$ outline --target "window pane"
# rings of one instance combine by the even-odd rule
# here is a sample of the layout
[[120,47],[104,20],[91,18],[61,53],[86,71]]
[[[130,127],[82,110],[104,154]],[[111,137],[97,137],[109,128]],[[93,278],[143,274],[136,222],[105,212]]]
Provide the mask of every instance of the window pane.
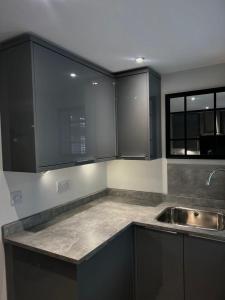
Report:
[[187,155],[200,155],[200,149],[199,140],[188,140],[187,143]]
[[199,138],[200,136],[200,125],[201,115],[197,112],[188,112],[187,115],[187,138]]
[[205,94],[201,95],[191,96],[187,97],[187,138],[199,138],[202,136],[210,136],[214,135],[214,94]]
[[217,93],[216,96],[217,100],[217,104],[216,107],[219,108],[225,108],[225,92],[220,92],[222,93]]
[[225,109],[219,109],[218,111],[217,109],[216,116],[216,153],[218,155],[225,155]]
[[225,156],[225,135],[220,135],[216,137],[216,154],[219,155]]
[[176,98],[171,98],[170,101],[170,111],[171,113],[176,112],[183,112],[184,110],[184,97],[178,97]]
[[183,141],[171,141],[170,144],[170,153],[173,155],[185,155],[185,142]]
[[215,138],[216,137],[207,135],[205,136],[201,136],[200,139],[200,154],[203,155],[212,155],[214,154],[215,144]]
[[170,137],[173,139],[183,139],[185,134],[184,131],[184,99],[183,97],[181,98],[171,98],[170,101]]
[[204,94],[202,95],[198,95],[188,96],[187,99],[187,111],[202,111],[212,109],[214,109],[214,94]]
[[214,135],[214,111],[204,111],[206,112],[202,112],[200,116],[200,135],[203,136]]
[[217,134],[216,141],[216,154],[219,155],[225,155],[225,92],[220,92],[222,93],[217,93],[216,97],[217,99],[217,103],[216,122],[216,136]]

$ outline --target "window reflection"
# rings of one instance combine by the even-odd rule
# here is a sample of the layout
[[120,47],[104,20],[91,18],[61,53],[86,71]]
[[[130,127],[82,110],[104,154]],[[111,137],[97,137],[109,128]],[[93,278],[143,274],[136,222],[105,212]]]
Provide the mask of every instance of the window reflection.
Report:
[[182,141],[178,140],[180,141],[171,141],[170,146],[170,148],[171,154],[176,155],[185,155],[185,143],[186,142]]
[[202,95],[198,95],[188,96],[187,99],[187,111],[203,111],[211,109],[214,109],[214,94],[204,94]]
[[219,155],[225,155],[225,92],[221,92],[216,94],[216,154]]
[[[204,95],[196,95],[187,97],[187,138],[196,139],[201,139],[202,136],[207,136],[214,135],[214,94],[208,94]],[[200,154],[199,150],[197,150],[193,153]],[[198,141],[198,144],[201,143],[201,141]]]
[[171,139],[173,139],[170,144],[170,148],[171,154],[176,155],[185,155],[185,144],[184,140],[185,136],[185,125],[184,127],[185,114],[184,109],[185,111],[184,101],[184,97],[178,97],[176,98],[171,98],[170,101],[170,133]]
[[63,110],[59,112],[60,118],[60,128],[61,146],[60,144],[61,151],[64,156],[74,156],[74,158],[78,158],[82,155],[86,154],[87,147],[86,146],[86,121],[85,110],[83,106],[82,106],[67,110]]

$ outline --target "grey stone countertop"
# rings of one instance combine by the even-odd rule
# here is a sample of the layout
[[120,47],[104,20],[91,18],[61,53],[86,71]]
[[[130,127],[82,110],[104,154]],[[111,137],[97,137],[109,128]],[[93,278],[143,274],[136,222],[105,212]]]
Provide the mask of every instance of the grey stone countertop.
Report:
[[[225,231],[214,231],[196,228],[158,222],[155,218],[168,206],[181,205],[177,203],[163,202],[154,207],[127,203],[115,196],[104,196],[99,199],[67,212],[47,223],[5,237],[5,242],[14,244],[24,248],[43,253],[76,264],[88,259],[97,251],[129,226],[133,224],[148,227],[154,229],[166,231],[172,231],[184,233],[188,233],[207,238],[218,240],[225,241]],[[225,211],[220,209],[219,211]]]

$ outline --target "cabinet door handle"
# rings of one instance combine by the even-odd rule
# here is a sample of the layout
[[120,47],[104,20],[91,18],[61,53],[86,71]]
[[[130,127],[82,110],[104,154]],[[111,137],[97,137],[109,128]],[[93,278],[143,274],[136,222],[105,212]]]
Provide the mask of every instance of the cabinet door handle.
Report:
[[178,232],[169,230],[165,230],[159,229],[158,231],[165,233],[176,235],[178,235]]
[[146,226],[145,227],[146,229],[159,232],[171,234],[176,235],[180,234],[178,233],[180,232],[165,229],[157,228],[153,228]]
[[75,165],[79,165],[77,166],[85,164],[90,164],[95,162],[95,159],[87,159],[85,160],[79,160],[75,162]]
[[146,159],[147,156],[145,155],[139,155],[133,156],[123,155],[119,155],[119,158],[126,159],[137,159],[142,160]]
[[225,243],[225,240],[221,240],[217,238],[212,236],[212,237],[201,236],[201,235],[193,233],[188,233],[187,235],[190,237],[202,239],[214,241]]

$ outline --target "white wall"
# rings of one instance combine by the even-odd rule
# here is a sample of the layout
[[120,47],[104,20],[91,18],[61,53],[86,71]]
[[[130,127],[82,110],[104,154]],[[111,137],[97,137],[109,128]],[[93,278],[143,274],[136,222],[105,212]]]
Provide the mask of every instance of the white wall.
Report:
[[[154,161],[148,161],[144,162],[138,161],[115,161],[107,163],[107,183],[108,187],[135,190],[140,190],[167,193],[167,163],[171,162],[174,163],[183,163],[220,164],[225,164],[225,161],[185,160],[172,160],[161,159]],[[207,88],[225,86],[225,64],[222,64],[214,66],[206,67],[168,74],[162,76],[162,96],[161,100],[162,104],[162,143],[163,157],[165,157],[165,94]]]
[[144,191],[149,192],[156,192],[160,193],[163,192],[163,175],[162,175],[164,164],[164,159],[159,159],[152,161],[119,160],[111,161],[107,163],[107,183],[108,187],[113,188],[123,189]]
[[[92,164],[84,166],[70,168],[47,172],[43,175],[37,174],[2,172],[1,147],[1,140],[0,142],[0,227],[5,224],[15,220],[41,211],[55,206],[101,190],[106,188],[106,164],[104,163]],[[4,256],[0,232],[0,300],[6,300],[5,278],[4,261]],[[70,179],[71,189],[65,193],[60,195],[56,193],[56,180]],[[13,208],[10,204],[10,192],[15,190],[21,190],[23,195],[22,203]]]

